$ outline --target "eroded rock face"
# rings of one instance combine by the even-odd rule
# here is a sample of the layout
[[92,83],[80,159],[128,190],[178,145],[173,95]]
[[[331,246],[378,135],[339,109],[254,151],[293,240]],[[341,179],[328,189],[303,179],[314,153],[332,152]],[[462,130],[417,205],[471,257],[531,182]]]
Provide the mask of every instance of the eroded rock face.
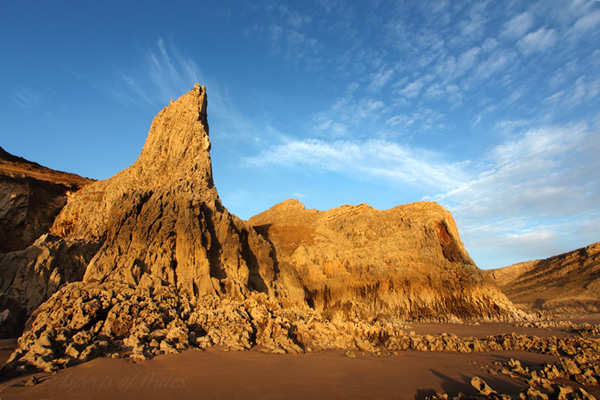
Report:
[[[47,234],[56,216],[65,205],[70,195],[94,181],[76,175],[53,170],[12,155],[0,148],[0,338],[15,337],[21,333],[26,319],[35,309],[62,285],[73,280],[80,280],[87,264],[93,255],[89,250],[94,247],[93,243],[80,243],[76,245],[71,242],[60,243],[54,238],[49,238]],[[73,251],[68,249],[74,244]]]
[[12,155],[0,147],[0,253],[22,250],[28,247],[39,237],[48,232],[55,218],[67,202],[67,196],[93,181],[76,175],[53,170],[40,165]]
[[97,251],[99,246],[98,242],[66,239],[62,239],[46,234],[39,238],[34,244],[23,250],[0,255],[0,310],[6,314],[6,320],[0,320],[0,338],[13,338],[21,334],[26,320],[40,304],[44,302],[61,287],[67,283],[81,280],[87,265]]
[[[30,326],[19,340],[19,347],[11,357],[3,369],[4,375],[34,369],[50,372],[86,361],[99,356],[124,357],[137,361],[190,348],[204,349],[216,346],[226,350],[245,350],[253,348],[270,353],[294,353],[336,349],[348,349],[371,353],[376,356],[392,355],[399,351],[445,351],[466,353],[488,351],[526,351],[565,357],[560,365],[544,367],[544,377],[548,379],[568,378],[594,385],[600,371],[596,354],[600,349],[600,342],[596,337],[599,326],[588,326],[572,331],[573,335],[565,338],[508,334],[508,333],[480,338],[443,333],[439,335],[417,335],[406,330],[406,324],[398,320],[360,321],[328,320],[315,310],[306,306],[283,307],[277,299],[258,292],[251,293],[244,300],[208,296],[195,300],[145,275],[136,287],[116,282],[105,283],[77,282],[63,287],[37,310],[30,320]],[[509,373],[524,372],[518,363],[513,360],[508,362]],[[536,376],[543,376],[539,370]]]
[[250,219],[256,230],[274,244],[283,287],[287,287],[290,302],[305,301],[324,315],[358,319],[399,318],[410,320],[443,320],[481,318],[499,319],[513,317],[514,309],[504,295],[483,275],[469,256],[460,240],[453,218],[447,210],[433,202],[422,202],[399,206],[389,210],[377,210],[367,205],[345,206],[327,211],[307,210],[298,200],[288,200]]
[[558,313],[588,312],[595,313],[600,312],[600,243],[596,243],[586,247],[546,259],[521,263],[512,266],[486,271],[508,297],[512,301],[528,309],[543,310]]
[[222,205],[213,182],[206,110],[207,102],[204,87],[197,85],[194,89],[166,107],[155,117],[145,145],[138,159],[132,166],[109,179],[89,186],[74,196],[56,220],[51,232],[62,237],[81,240],[102,240],[102,246],[88,266],[84,278],[85,282],[114,281],[136,285],[145,273],[159,279],[166,285],[175,287],[179,292],[192,296],[229,294],[235,297],[243,297],[250,290],[269,292],[274,278],[274,263],[270,256],[271,246],[246,223],[229,213]]
[[0,331],[18,332],[24,319],[63,284],[83,280],[87,282],[115,282],[136,285],[144,275],[149,275],[185,294],[192,296],[215,295],[242,298],[250,291],[270,292],[274,275],[274,263],[271,255],[272,247],[246,223],[228,212],[222,205],[213,183],[210,159],[205,88],[198,86],[164,109],[155,117],[146,143],[138,159],[132,166],[109,179],[91,184],[72,196],[55,221],[50,234],[20,252],[0,257],[0,291],[0,306],[5,304],[13,318],[5,318]]

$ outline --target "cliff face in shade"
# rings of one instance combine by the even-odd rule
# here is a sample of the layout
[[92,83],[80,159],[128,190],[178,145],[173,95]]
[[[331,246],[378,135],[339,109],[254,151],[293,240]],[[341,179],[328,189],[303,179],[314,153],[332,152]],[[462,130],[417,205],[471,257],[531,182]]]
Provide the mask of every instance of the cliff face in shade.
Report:
[[[42,246],[35,244],[44,242],[55,218],[67,202],[69,196],[94,181],[74,174],[53,170],[9,153],[0,147],[0,338],[17,336],[22,330],[27,316],[63,284],[71,280],[81,279],[83,268],[74,268],[80,272],[75,276],[71,276],[73,262],[64,245],[60,246],[50,240]],[[49,255],[56,252],[56,256]]]
[[14,156],[0,147],[0,253],[22,250],[26,248],[42,235],[48,232],[55,218],[67,202],[67,196],[94,181],[76,175],[53,170],[19,157]]
[[288,200],[250,219],[256,230],[273,243],[283,287],[287,288],[290,301],[304,300],[312,307],[326,315],[340,315],[347,318],[371,319],[384,317],[409,319],[496,318],[506,318],[512,315],[514,307],[490,280],[483,275],[469,256],[460,240],[453,218],[447,210],[433,202],[422,202],[399,206],[389,210],[377,210],[367,205],[344,206],[327,211],[307,210],[298,200]]
[[34,244],[23,250],[0,255],[0,312],[5,314],[5,318],[0,318],[0,338],[11,338],[20,335],[27,319],[39,305],[45,301],[61,287],[70,282],[81,281],[86,267],[98,248],[98,243],[75,240],[65,240],[46,234],[39,238]]
[[557,313],[589,312],[600,313],[600,242],[576,250],[542,260],[531,261],[517,264],[507,267],[486,271],[511,301],[524,307],[539,310],[545,310]]
[[61,237],[83,240],[101,240],[102,245],[87,267],[83,281],[116,281],[136,285],[145,273],[190,296],[226,294],[242,297],[250,290],[268,292],[274,278],[274,263],[270,256],[271,246],[246,223],[229,213],[222,205],[213,182],[206,110],[207,102],[204,86],[197,86],[164,109],[154,119],[147,140],[139,157],[133,165],[109,179],[89,186],[75,195],[57,218],[51,231]]

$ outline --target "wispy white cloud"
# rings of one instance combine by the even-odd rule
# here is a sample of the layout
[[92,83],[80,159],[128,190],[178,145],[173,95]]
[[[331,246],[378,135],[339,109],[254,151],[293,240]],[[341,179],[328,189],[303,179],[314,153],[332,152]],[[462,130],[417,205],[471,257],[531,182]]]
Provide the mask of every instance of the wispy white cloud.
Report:
[[520,38],[524,35],[529,31],[533,24],[533,15],[529,12],[524,12],[514,17],[504,25],[504,28],[500,35],[503,37],[511,38],[513,39]]
[[573,109],[584,102],[588,102],[597,98],[600,93],[600,78],[589,81],[585,76],[580,76],[574,83],[574,84],[553,93],[544,100],[544,103],[547,104],[557,110]]
[[213,143],[222,143],[223,147],[233,150],[240,146],[248,147],[268,138],[278,137],[279,133],[273,131],[267,126],[257,127],[254,121],[242,113],[234,100],[229,88],[204,75],[194,59],[182,53],[175,44],[159,38],[155,43],[139,51],[139,55],[129,68],[122,67],[119,72],[114,75],[110,83],[99,88],[111,98],[120,103],[128,105],[142,104],[159,110],[172,99],[176,99],[193,88],[194,82],[206,85],[209,102],[209,111],[211,124],[219,127],[218,135],[211,135]]
[[[535,215],[540,218],[579,212],[599,205],[600,189],[597,185],[598,179],[590,172],[595,168],[600,168],[600,159],[595,158],[590,154],[588,147],[600,143],[598,137],[598,129],[592,129],[584,125],[575,125],[533,129],[529,130],[519,138],[507,141],[493,148],[482,161],[481,172],[465,186],[459,187],[443,195],[441,199],[451,204],[457,212],[472,221],[501,215],[505,217]],[[592,190],[598,196],[593,196],[586,190]]]
[[348,132],[348,125],[329,119],[319,123],[315,127],[316,131],[323,133],[327,136],[337,138],[346,136]]
[[529,33],[520,39],[517,44],[521,51],[526,55],[536,52],[544,51],[551,47],[555,43],[557,39],[557,35],[554,29],[550,29],[543,27],[533,32]]
[[23,109],[30,109],[38,107],[44,103],[44,99],[42,95],[39,91],[33,91],[25,87],[21,87],[8,96],[10,103],[11,103]]
[[203,82],[200,70],[196,63],[191,58],[184,56],[172,43],[167,43],[162,39],[158,39],[155,44],[141,50],[138,63],[133,68],[119,72],[115,75],[110,83],[99,88],[116,101],[125,104],[133,104],[141,102],[156,107],[166,104],[169,100],[178,98],[181,94],[190,90],[194,84]]
[[445,126],[445,119],[443,114],[433,109],[425,107],[420,107],[411,113],[396,113],[385,120],[386,124],[397,134],[394,136],[405,135],[412,135],[422,133],[429,130],[442,130]]
[[488,261],[484,264],[477,264],[482,268],[497,268],[528,260],[544,258],[575,249],[598,241],[597,227],[600,222],[600,211],[591,210],[567,217],[548,220],[531,221],[521,218],[515,218],[499,219],[471,225],[462,225],[461,236],[464,242],[469,244],[469,251],[472,257],[476,260],[480,258]]
[[[457,82],[461,82],[460,78],[471,69],[478,64],[482,49],[478,45],[471,48],[457,55],[458,56],[449,55],[443,60],[433,67],[435,72],[434,74],[442,84],[433,84],[436,86],[447,86],[452,83]],[[432,91],[426,90],[431,94],[436,89],[432,89]],[[463,89],[467,89],[465,85]]]
[[498,50],[491,55],[488,59],[483,62],[479,64],[477,71],[477,75],[480,79],[484,79],[490,76],[500,72],[506,67],[515,59],[515,55],[512,51],[508,50]]
[[477,57],[481,50],[478,46],[476,46],[462,53],[459,57],[457,61],[456,70],[456,75],[461,75],[473,67],[477,60]]
[[577,20],[573,27],[573,31],[577,33],[583,33],[596,28],[600,27],[600,10],[596,10],[585,15]]
[[[495,246],[513,251],[513,257],[523,257],[525,253],[531,257],[543,248],[548,255],[569,249],[562,242],[569,242],[568,235],[582,237],[591,242],[598,240],[597,234],[577,228],[576,222],[580,220],[582,227],[590,217],[600,222],[600,179],[594,171],[600,169],[600,161],[591,149],[600,147],[600,129],[584,124],[529,129],[516,137],[492,148],[478,163],[476,175],[466,183],[434,198],[452,210],[463,229],[462,234],[465,241],[475,248],[485,248],[488,252]],[[516,128],[527,123],[509,124]]]
[[522,131],[526,128],[531,125],[532,121],[523,119],[504,119],[506,120],[497,121],[494,126],[495,131],[496,130],[504,136],[512,135],[516,131]]
[[268,3],[263,8],[263,17],[260,24],[256,24],[248,32],[248,36],[266,44],[272,54],[282,56],[287,61],[296,64],[302,63],[306,65],[321,63],[321,53],[323,45],[314,34],[315,24],[312,16],[301,12],[284,4]]
[[460,167],[451,163],[442,161],[443,157],[437,153],[417,148],[412,148],[381,140],[351,141],[326,141],[314,139],[308,140],[290,140],[283,144],[277,145],[253,157],[246,158],[245,163],[250,166],[261,167],[276,165],[287,167],[299,167],[303,169],[311,169],[324,170],[345,174],[361,179],[381,179],[398,183],[404,183],[424,187],[444,188],[448,189],[463,184],[464,174]]
[[373,75],[373,78],[369,87],[369,92],[376,92],[389,82],[393,75],[394,71],[390,68],[391,69],[386,69],[378,72]]
[[385,117],[388,113],[388,108],[383,101],[374,96],[368,95],[356,91],[357,85],[351,84],[346,94],[334,100],[331,106],[326,110],[315,114],[310,120],[311,129],[320,137],[335,138],[347,137],[352,135],[356,135],[360,128],[368,122],[372,123]]
[[478,2],[473,4],[467,11],[468,15],[467,19],[459,23],[459,28],[463,37],[472,38],[478,38],[482,36],[487,19],[487,14],[486,10],[487,4],[484,2]]
[[402,89],[401,89],[399,93],[403,96],[410,99],[415,97],[418,96],[425,83],[425,79],[424,78],[420,78],[418,79],[413,81],[409,83]]
[[159,89],[159,93],[161,97],[168,97],[186,90],[196,82],[200,82],[200,72],[198,67],[194,61],[182,55],[178,49],[172,45],[165,46],[164,40],[159,39],[156,44],[156,49],[147,49],[146,54],[147,66],[150,79],[154,86]]

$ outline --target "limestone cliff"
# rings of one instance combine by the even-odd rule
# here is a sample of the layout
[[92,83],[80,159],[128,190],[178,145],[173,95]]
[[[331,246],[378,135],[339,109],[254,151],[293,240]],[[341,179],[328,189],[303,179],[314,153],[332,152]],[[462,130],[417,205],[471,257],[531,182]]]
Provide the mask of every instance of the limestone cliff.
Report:
[[198,86],[161,111],[154,119],[145,145],[137,161],[130,167],[107,180],[91,183],[72,196],[56,219],[49,233],[26,249],[0,257],[0,312],[7,310],[10,317],[0,321],[0,335],[5,337],[21,331],[25,318],[64,284],[76,281],[115,281],[135,286],[145,274],[192,297],[207,295],[228,295],[242,299],[251,290],[270,293],[274,276],[274,263],[271,255],[272,247],[246,223],[228,212],[222,205],[213,183],[206,111],[207,101],[204,87]]
[[49,297],[33,314],[5,371],[17,371],[28,368],[53,370],[105,354],[118,354],[138,359],[190,347],[206,348],[215,344],[242,350],[257,345],[274,352],[298,352],[320,343],[325,348],[355,347],[369,349],[395,331],[404,319],[503,319],[515,317],[511,303],[481,274],[464,249],[450,213],[433,203],[418,203],[380,212],[368,206],[344,207],[324,213],[306,209],[294,201],[279,205],[247,222],[235,217],[221,204],[212,176],[205,87],[198,85],[162,110],[155,118],[141,154],[133,165],[107,180],[90,184],[72,196],[56,219],[49,234],[22,252],[0,260],[0,268],[11,272],[13,284],[1,286],[13,298],[27,305],[28,311]]
[[483,275],[469,256],[460,240],[453,218],[447,210],[433,202],[422,202],[399,206],[389,210],[377,210],[367,205],[345,206],[327,211],[307,210],[298,200],[288,200],[250,219],[249,222],[275,246],[282,286],[287,287],[291,301],[301,299],[325,315],[356,319],[397,318],[408,320],[432,320],[498,318],[509,318],[514,310],[512,305],[493,283]]
[[101,240],[102,246],[86,268],[84,281],[116,281],[136,285],[145,273],[186,294],[193,296],[226,293],[240,298],[251,290],[268,292],[274,277],[274,263],[270,256],[271,246],[251,229],[249,225],[228,212],[222,205],[213,182],[206,108],[207,102],[204,86],[197,86],[161,111],[154,119],[147,140],[139,157],[133,165],[109,179],[89,186],[75,195],[57,218],[51,231],[60,237],[83,240]]
[[600,311],[600,242],[576,250],[542,260],[525,262],[502,268],[486,271],[511,301],[524,307],[539,310],[545,310],[557,313],[590,312],[596,313]]
[[0,338],[12,338],[21,334],[27,319],[39,305],[45,301],[61,287],[67,283],[81,280],[87,265],[98,249],[98,243],[93,241],[89,242],[79,240],[63,239],[47,234],[40,237],[35,243],[23,250],[0,255],[0,312],[3,316],[0,320]]

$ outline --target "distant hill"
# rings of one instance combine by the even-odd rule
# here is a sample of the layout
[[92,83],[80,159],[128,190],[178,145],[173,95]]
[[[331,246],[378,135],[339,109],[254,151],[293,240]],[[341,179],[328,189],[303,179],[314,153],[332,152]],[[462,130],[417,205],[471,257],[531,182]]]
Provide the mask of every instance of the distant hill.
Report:
[[546,310],[558,313],[578,311],[589,312],[600,312],[600,242],[576,250],[542,260],[532,261],[516,264],[511,266],[487,271],[490,276],[513,303],[533,309]]

